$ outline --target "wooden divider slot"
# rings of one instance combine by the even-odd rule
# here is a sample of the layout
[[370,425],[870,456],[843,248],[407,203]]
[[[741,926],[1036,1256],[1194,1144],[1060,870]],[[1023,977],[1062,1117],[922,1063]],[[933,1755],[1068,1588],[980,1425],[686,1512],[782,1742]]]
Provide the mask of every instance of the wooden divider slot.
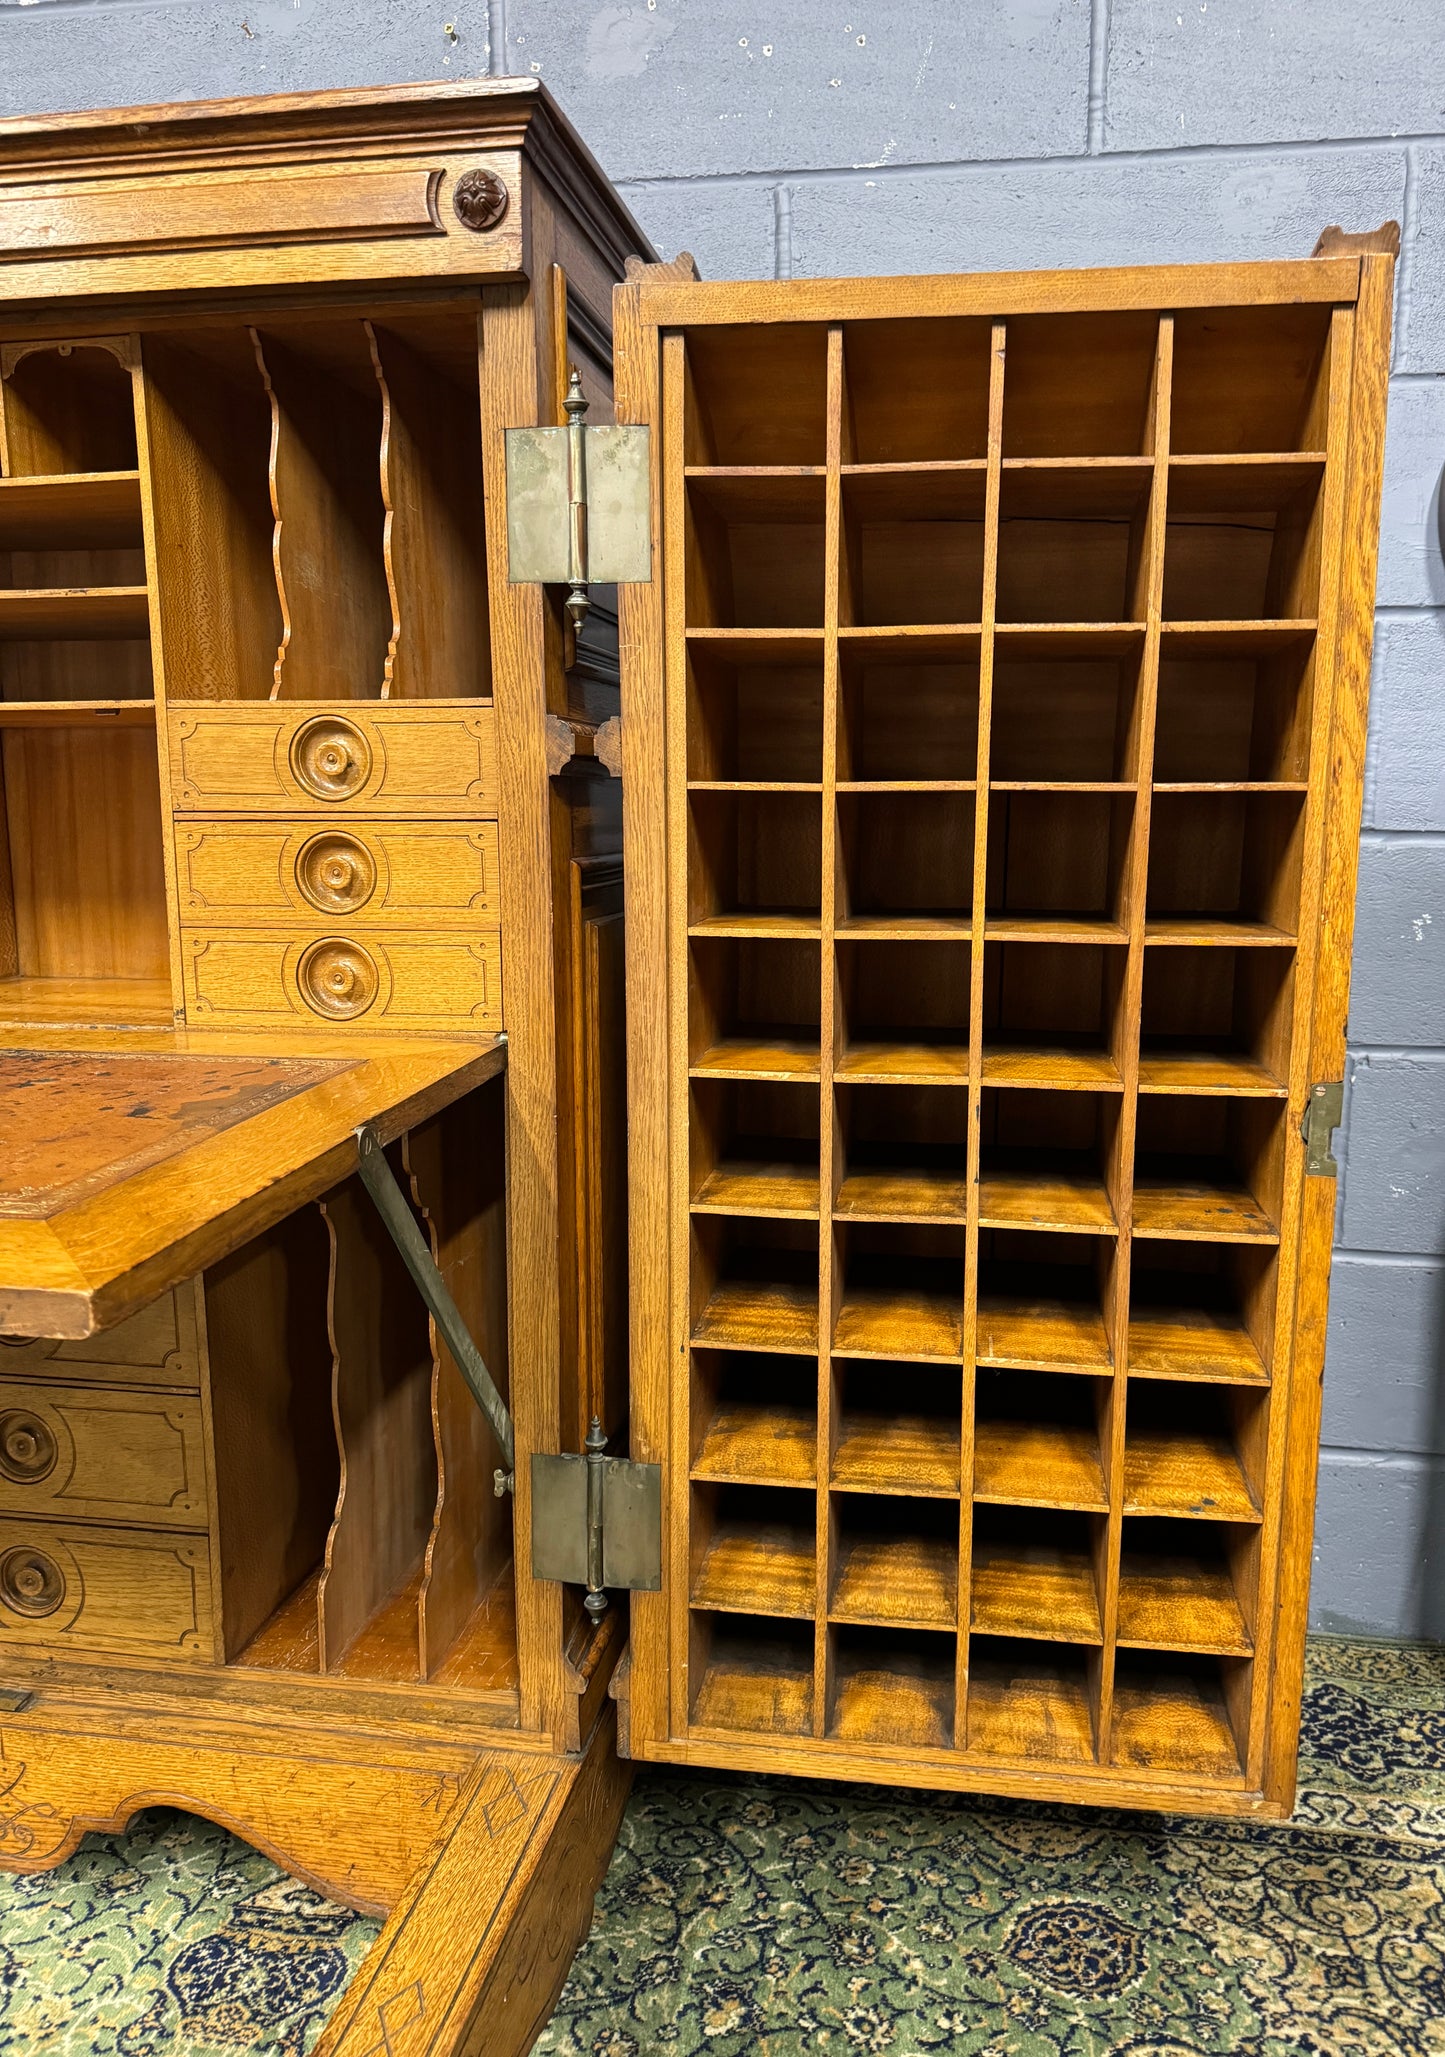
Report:
[[418,1593],[439,1494],[431,1399],[433,1360],[426,1312],[374,1207],[357,1180],[349,1180],[321,1203],[332,1243],[326,1308],[332,1355],[332,1405],[340,1464],[340,1486],[317,1593],[320,1670],[352,1676],[415,1680],[420,1674]]
[[303,700],[380,698],[395,627],[383,545],[386,512],[380,487],[384,405],[366,327],[360,320],[268,324],[252,331],[254,348],[273,414],[269,479],[274,525],[273,555],[283,626],[270,697]]
[[[503,1459],[487,1420],[430,1320],[431,1372],[430,1413],[436,1456],[437,1490],[418,1601],[422,1677],[487,1686],[515,1680],[515,1653],[496,1649],[486,1632],[492,1614],[484,1609],[495,1588],[510,1585],[512,1502],[495,1494],[492,1479]],[[499,1087],[489,1085],[404,1137],[401,1158],[439,1270],[504,1399],[508,1392],[503,1101]]]

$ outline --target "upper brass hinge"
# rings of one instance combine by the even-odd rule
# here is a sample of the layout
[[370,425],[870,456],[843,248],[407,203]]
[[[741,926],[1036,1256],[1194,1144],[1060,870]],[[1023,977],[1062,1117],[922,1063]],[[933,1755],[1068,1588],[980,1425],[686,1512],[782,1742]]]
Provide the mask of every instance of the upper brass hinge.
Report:
[[565,404],[567,427],[513,428],[506,431],[507,516],[510,583],[534,582],[568,586],[567,613],[575,631],[588,613],[590,586],[651,581],[650,431],[646,426],[585,425],[588,402],[582,394],[579,373],[573,369]]
[[661,1467],[605,1455],[606,1439],[595,1416],[586,1439],[585,1454],[531,1455],[531,1553],[533,1578],[582,1585],[586,1588],[585,1608],[595,1621],[607,1610],[607,1590],[661,1590]]
[[1312,1085],[1302,1124],[1302,1134],[1306,1149],[1305,1166],[1307,1174],[1334,1177],[1338,1174],[1338,1165],[1332,1151],[1332,1135],[1342,1122],[1344,1085],[1342,1081],[1317,1082]]
[[27,1688],[0,1685],[0,1713],[12,1713],[24,1711],[33,1703],[34,1693]]

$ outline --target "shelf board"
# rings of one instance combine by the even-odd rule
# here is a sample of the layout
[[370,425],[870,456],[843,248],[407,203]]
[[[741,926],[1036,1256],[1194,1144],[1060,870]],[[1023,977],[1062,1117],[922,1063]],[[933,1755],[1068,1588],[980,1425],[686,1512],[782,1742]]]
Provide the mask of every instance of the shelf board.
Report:
[[1287,1098],[1288,1089],[1261,1061],[1244,1052],[1168,1047],[1151,1050],[1146,1046],[1141,1049],[1139,1064],[1139,1091],[1147,1093],[1192,1094]]
[[1308,642],[1316,633],[1316,621],[1304,618],[1283,620],[1173,621],[1163,623],[1161,633],[1161,657],[1167,661],[1195,658],[1268,656],[1280,650]]
[[1123,945],[1128,942],[1128,932],[1123,925],[1103,917],[1038,914],[989,914],[984,921],[985,941],[1043,943]]
[[689,646],[717,649],[723,655],[757,664],[792,665],[814,662],[822,663],[824,633],[822,627],[754,628],[756,627],[687,627],[685,634]]
[[903,1277],[889,1283],[845,1284],[833,1340],[834,1354],[884,1358],[959,1361],[963,1348],[965,1287],[961,1262],[956,1293]]
[[694,1580],[691,1603],[695,1608],[737,1614],[755,1614],[779,1618],[810,1618],[815,1608],[814,1533],[781,1523],[737,1525],[720,1523],[709,1541]]
[[144,585],[88,588],[0,589],[0,641],[107,640],[145,640],[149,633],[148,591]]
[[1015,1758],[1045,1762],[1089,1763],[1095,1759],[1093,1724],[1085,1676],[1079,1666],[1050,1661],[1040,1644],[1039,1662],[989,1656],[976,1644],[969,1655],[967,1714],[967,1751],[988,1757]]
[[862,1167],[844,1177],[833,1206],[834,1219],[881,1222],[906,1221],[961,1222],[966,1215],[967,1189],[964,1171],[936,1171],[925,1168],[885,1169]]
[[988,782],[990,792],[1054,792],[1072,794],[1128,795],[1138,792],[1137,780],[1111,780],[1092,778],[1013,778],[991,775]]
[[1044,1230],[1078,1230],[1113,1233],[1117,1224],[1101,1175],[1086,1158],[1076,1169],[1041,1154],[1035,1158],[1028,1162],[985,1162],[979,1180],[980,1226]]
[[1120,1648],[1155,1648],[1222,1655],[1249,1655],[1253,1649],[1228,1570],[1223,1564],[1195,1558],[1133,1554],[1126,1549],[1121,1561],[1118,1612],[1118,1643]]
[[1153,781],[1152,790],[1156,795],[1256,793],[1289,795],[1304,794],[1309,790],[1307,781],[1268,779],[1216,780],[1191,781]]
[[1192,1671],[1139,1675],[1123,1662],[1116,1671],[1112,1729],[1113,1743],[1112,1760],[1115,1766],[1186,1773],[1192,1777],[1240,1775],[1239,1758],[1218,1678],[1207,1679]]
[[1265,922],[1202,914],[1190,916],[1151,917],[1146,920],[1144,941],[1147,945],[1268,948],[1293,947],[1297,940],[1294,933]]
[[887,1627],[953,1630],[957,1624],[958,1578],[958,1540],[904,1533],[850,1535],[844,1530],[837,1545],[830,1619],[836,1622]]
[[817,1218],[819,1207],[819,1174],[816,1166],[759,1157],[724,1160],[705,1176],[691,1201],[692,1212],[771,1217]]
[[761,1635],[723,1634],[721,1620],[692,1711],[691,1727],[723,1731],[802,1736],[811,1735],[813,1690],[811,1652],[805,1669],[793,1651],[774,1651]]
[[978,1502],[1034,1506],[1089,1512],[1107,1512],[1109,1504],[1096,1429],[1079,1425],[1020,1420],[976,1420],[972,1498]]
[[1135,1309],[1130,1316],[1128,1335],[1128,1361],[1131,1375],[1163,1379],[1188,1380],[1261,1386],[1270,1382],[1257,1348],[1237,1313],[1206,1309],[1148,1307]]
[[950,941],[967,941],[971,938],[972,926],[971,914],[962,914],[893,912],[853,914],[836,926],[835,935],[840,940],[859,939],[913,941],[923,940]]
[[971,1587],[971,1627],[973,1634],[992,1634],[1092,1645],[1102,1644],[1102,1628],[1093,1570],[1087,1556],[1043,1544],[1029,1546],[975,1540]]
[[873,1413],[845,1408],[839,1421],[830,1481],[834,1490],[873,1494],[956,1498],[960,1491],[960,1421],[934,1416]]
[[858,1040],[847,1043],[835,1064],[834,1077],[851,1082],[967,1084],[969,1066],[967,1044],[900,1040]]
[[686,790],[693,792],[790,793],[822,794],[821,782],[745,779],[689,779]]
[[1324,452],[1295,453],[1246,453],[1217,456],[1200,455],[1172,456],[1169,461],[1168,514],[1277,512],[1301,495],[1318,488],[1322,480],[1326,461]]
[[1192,1431],[1172,1432],[1160,1430],[1138,1431],[1128,1429],[1124,1462],[1124,1512],[1256,1523],[1262,1518],[1260,1508],[1229,1437]]
[[1000,517],[1003,521],[1034,516],[1115,518],[1135,511],[1149,494],[1155,468],[1154,459],[1146,455],[1096,458],[1004,458],[1002,464]]
[[[1101,1310],[1084,1300],[1047,1297],[1046,1291],[997,1290],[981,1282],[977,1303],[977,1362],[982,1365],[1103,1375],[1112,1369],[1113,1360]],[[1037,1274],[1037,1287],[1044,1287],[1048,1273]]]
[[688,930],[689,937],[720,937],[816,940],[822,935],[819,915],[764,911],[745,911],[710,915],[690,924]]
[[86,700],[0,701],[0,728],[11,727],[38,728],[82,726],[154,727],[157,705],[153,698],[130,699]]
[[7,1025],[42,1024],[49,1027],[172,1027],[175,1019],[169,979],[13,977],[0,979],[0,1023]]
[[921,779],[867,779],[837,780],[835,790],[840,794],[934,793],[939,792],[966,794],[977,792],[977,780],[937,780]]
[[1135,1236],[1172,1240],[1198,1240],[1269,1244],[1278,1243],[1278,1230],[1254,1196],[1221,1164],[1185,1162],[1178,1165],[1153,1165],[1147,1160],[1136,1165],[1131,1222]]
[[864,625],[840,624],[837,632],[840,659],[845,662],[851,658],[873,662],[918,662],[954,659],[975,655],[980,647],[982,632],[979,622],[944,624],[898,624]]
[[808,1040],[742,1034],[727,1037],[704,1052],[688,1071],[691,1077],[706,1077],[817,1080],[821,1074],[818,1040]]
[[0,550],[32,552],[78,548],[141,548],[143,537],[139,470],[9,477],[0,479]]
[[713,1414],[691,1472],[693,1480],[814,1487],[816,1480],[817,1421],[813,1409],[772,1402],[765,1405],[721,1402]]
[[982,1058],[982,1079],[985,1085],[1063,1090],[1122,1090],[1122,1078],[1115,1060],[1105,1051],[997,1040],[985,1046]]
[[1010,661],[1026,658],[1052,660],[1073,655],[1092,658],[1127,655],[1141,647],[1147,626],[1142,622],[997,622],[995,629],[995,647],[1000,656]]
[[841,1647],[836,1658],[833,1702],[828,1727],[828,1737],[843,1742],[884,1744],[893,1748],[950,1749],[953,1737],[954,1662],[938,1658],[934,1649],[910,1650],[903,1636],[896,1651],[876,1655]]
[[984,513],[987,469],[986,458],[953,460],[925,460],[892,464],[849,464],[841,467],[841,486],[844,509],[851,519],[862,521],[905,522],[911,520],[980,520]]
[[715,1288],[694,1328],[692,1340],[701,1346],[792,1352],[816,1352],[818,1341],[818,1288],[788,1281],[725,1280]]

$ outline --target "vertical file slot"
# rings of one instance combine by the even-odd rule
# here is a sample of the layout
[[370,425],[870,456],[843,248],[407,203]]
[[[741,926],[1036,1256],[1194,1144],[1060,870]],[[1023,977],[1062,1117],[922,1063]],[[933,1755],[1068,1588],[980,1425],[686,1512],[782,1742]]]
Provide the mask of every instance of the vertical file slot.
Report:
[[381,485],[383,407],[380,388],[363,322],[329,322],[252,330],[256,356],[274,410],[270,478],[274,523],[273,554],[283,624],[271,698],[304,699],[377,699],[385,681],[393,618],[383,546],[385,514]]
[[317,1599],[321,1671],[411,1681],[420,1675],[417,1592],[437,1499],[437,1463],[431,1404],[433,1364],[426,1312],[386,1229],[358,1179],[350,1179],[321,1202],[331,1241],[327,1310],[332,1356],[332,1405],[340,1463],[340,1484]]
[[[478,1612],[507,1575],[512,1549],[512,1502],[493,1491],[493,1475],[504,1460],[487,1421],[432,1320],[428,1318],[431,1361],[430,1414],[436,1455],[437,1491],[418,1602],[422,1678],[444,1675],[449,1683],[496,1684],[496,1655]],[[500,1086],[482,1088],[403,1138],[402,1161],[439,1270],[504,1399],[508,1393],[503,1122],[504,1104]]]
[[381,486],[385,508],[383,551],[392,618],[381,697],[405,699],[486,696],[491,686],[476,319],[465,310],[432,317],[369,322],[364,324],[383,400]]

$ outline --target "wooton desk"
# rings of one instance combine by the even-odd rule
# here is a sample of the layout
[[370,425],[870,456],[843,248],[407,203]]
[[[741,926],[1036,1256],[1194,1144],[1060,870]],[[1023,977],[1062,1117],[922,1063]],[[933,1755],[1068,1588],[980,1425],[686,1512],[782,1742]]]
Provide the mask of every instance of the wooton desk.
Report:
[[[643,239],[539,86],[528,80],[147,110],[0,125],[0,1863],[26,1870],[58,1863],[83,1834],[162,1800],[217,1818],[332,1895],[391,1919],[326,2033],[327,2052],[522,2051],[545,2016],[588,1915],[624,1797],[606,1690],[626,1622],[531,1574],[531,1455],[581,1451],[589,1420],[626,1427],[620,786],[599,761],[595,735],[618,709],[615,620],[601,593],[580,636],[552,592],[508,580],[504,431],[561,421],[570,365],[603,423],[611,411],[610,289]],[[386,1156],[407,1219],[510,1408],[512,1451],[502,1447],[358,1177],[359,1132]]]

